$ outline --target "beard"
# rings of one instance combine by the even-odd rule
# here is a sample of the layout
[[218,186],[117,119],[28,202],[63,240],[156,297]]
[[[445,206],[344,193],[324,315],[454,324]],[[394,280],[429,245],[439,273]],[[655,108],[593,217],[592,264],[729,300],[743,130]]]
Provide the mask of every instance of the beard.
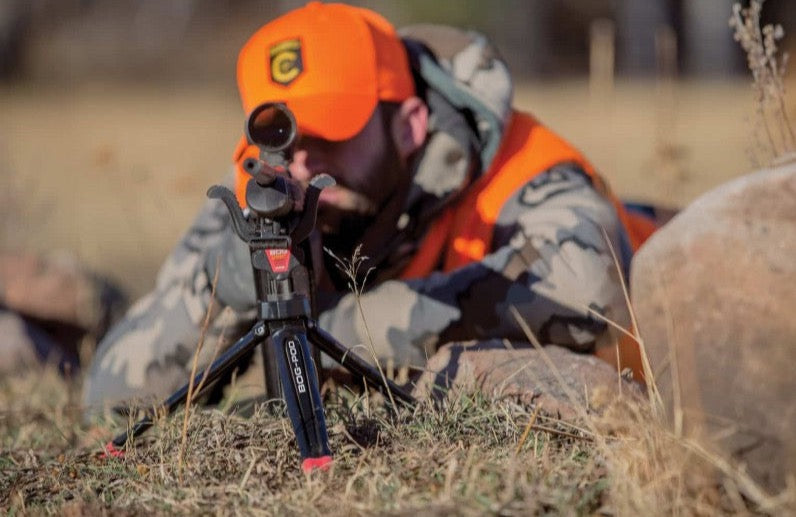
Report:
[[[404,208],[409,176],[400,159],[397,148],[391,138],[388,138],[386,153],[369,169],[367,177],[378,184],[368,186],[368,191],[379,195],[379,201],[365,193],[348,189],[346,185],[340,185],[336,203],[319,205],[318,226],[322,235],[323,246],[346,262],[350,261],[356,249],[361,246],[363,256],[367,259],[374,259],[390,239],[395,231],[397,221]],[[324,253],[324,265],[329,278],[338,290],[344,290],[351,280],[339,267],[338,261],[328,253]],[[370,268],[378,265],[378,260],[365,260],[360,269],[363,274]],[[364,278],[358,278],[356,282],[362,282]]]
[[[347,264],[351,261],[354,251],[361,241],[363,235],[373,221],[374,217],[365,217],[348,214],[340,219],[342,231],[334,233],[323,234],[323,244],[324,250],[323,257],[325,269],[336,290],[345,290],[351,280],[346,272],[342,270],[338,258]],[[358,284],[364,279],[358,278]]]

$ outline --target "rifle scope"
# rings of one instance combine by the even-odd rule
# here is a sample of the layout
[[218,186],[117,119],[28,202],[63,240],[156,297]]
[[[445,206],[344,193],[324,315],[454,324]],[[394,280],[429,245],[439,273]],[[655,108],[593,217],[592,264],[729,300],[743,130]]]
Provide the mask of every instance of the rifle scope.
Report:
[[284,103],[265,103],[254,108],[248,117],[245,128],[246,136],[249,142],[258,146],[264,151],[274,153],[287,150],[294,142],[297,130],[295,117]]

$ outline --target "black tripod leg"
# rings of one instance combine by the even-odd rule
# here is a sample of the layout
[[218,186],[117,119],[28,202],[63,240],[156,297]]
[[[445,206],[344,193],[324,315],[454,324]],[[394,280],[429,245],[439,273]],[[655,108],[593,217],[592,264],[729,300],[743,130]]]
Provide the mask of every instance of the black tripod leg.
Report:
[[[279,379],[279,371],[276,360],[275,351],[273,347],[265,346],[261,349],[262,353],[266,398],[270,400],[279,399],[283,399],[283,394],[280,380]],[[321,386],[324,381],[323,373],[319,366],[321,362],[321,354],[319,349],[310,342],[311,359],[316,366],[316,370],[318,377],[318,385]]]
[[262,355],[266,398],[270,400],[283,398],[282,387],[281,387],[279,371],[274,347],[270,346],[265,346],[261,348]]
[[[263,342],[266,338],[266,326],[261,322],[257,322],[254,328],[245,335],[221,355],[209,366],[194,377],[193,383],[194,389],[198,386],[205,374],[208,375],[202,388],[207,388],[222,375],[237,364],[252,348]],[[111,444],[116,448],[122,447],[130,439],[134,439],[152,426],[157,411],[163,411],[167,414],[172,412],[187,399],[189,387],[188,382],[162,402],[158,408],[148,411],[145,417],[134,424],[129,431],[121,433],[112,440]]]
[[316,370],[312,360],[304,325],[271,325],[271,336],[266,346],[273,349],[282,385],[282,389],[288,412],[298,443],[302,460],[302,468],[307,471],[326,466],[331,460],[331,456],[323,408],[320,397]]
[[314,324],[308,328],[308,336],[311,342],[337,362],[355,374],[365,378],[386,395],[386,390],[389,389],[393,396],[410,405],[414,405],[416,401],[409,392],[389,379],[383,379],[379,371],[340,343],[332,336]]

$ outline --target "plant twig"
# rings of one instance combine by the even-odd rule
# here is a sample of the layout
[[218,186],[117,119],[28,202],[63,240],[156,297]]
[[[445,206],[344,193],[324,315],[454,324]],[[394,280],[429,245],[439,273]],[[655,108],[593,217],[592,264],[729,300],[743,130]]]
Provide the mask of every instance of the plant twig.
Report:
[[194,390],[194,380],[198,366],[198,361],[200,353],[202,349],[206,334],[210,324],[210,320],[213,309],[213,305],[220,268],[220,256],[216,263],[214,276],[211,288],[211,295],[197,346],[194,354],[192,368],[189,380],[188,391],[185,404],[181,441],[178,457],[178,478],[181,485],[183,482],[183,477],[184,457],[187,439],[187,434],[191,403],[193,398]]
[[781,25],[770,24],[760,27],[760,15],[765,0],[750,0],[748,7],[743,8],[740,3],[734,3],[729,25],[734,29],[733,38],[739,43],[746,54],[748,67],[752,74],[757,104],[756,110],[758,121],[755,127],[762,127],[765,133],[771,156],[767,157],[773,161],[796,150],[796,137],[786,109],[784,80],[788,58],[787,53],[783,53],[779,60],[777,55],[778,49],[777,42],[784,37],[784,31]]
[[[633,332],[632,337],[638,346],[642,362],[642,366],[653,412],[658,416],[663,410],[664,404],[656,383],[644,342],[640,335],[638,324],[634,309],[631,302],[626,280],[616,252],[605,228],[601,227],[603,237],[611,254],[612,259],[621,284],[626,306],[630,315]],[[603,318],[608,322],[611,323],[607,318]]]
[[518,442],[518,444],[515,450],[515,454],[519,454],[529,434],[531,429],[535,423],[539,412],[541,408],[541,405],[537,405],[537,406],[532,414],[526,427]]
[[362,319],[371,355],[379,373],[388,396],[393,407],[397,408],[395,401],[386,377],[377,355],[372,337],[362,304],[361,300],[361,296],[364,291],[367,278],[374,268],[369,268],[359,281],[361,265],[366,261],[368,257],[361,255],[361,243],[355,249],[352,255],[351,260],[347,262],[339,257],[332,251],[327,248],[323,249],[335,259],[337,268],[349,278],[349,282],[348,286],[355,298],[359,314]]
[[510,305],[509,309],[517,322],[533,346],[540,354],[543,360],[555,377],[557,381],[572,405],[582,418],[585,424],[592,428],[589,430],[596,436],[598,436],[598,430],[593,427],[591,419],[588,418],[588,414],[585,407],[578,401],[578,397],[564,379],[560,371],[551,359],[535,335],[514,305]]

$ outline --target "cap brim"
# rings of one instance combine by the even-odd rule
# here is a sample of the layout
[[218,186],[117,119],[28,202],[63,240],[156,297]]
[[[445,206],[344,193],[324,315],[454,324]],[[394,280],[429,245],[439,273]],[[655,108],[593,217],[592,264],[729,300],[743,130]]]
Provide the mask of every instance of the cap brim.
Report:
[[293,113],[296,119],[299,133],[332,141],[339,141],[348,139],[359,133],[365,126],[373,114],[378,101],[375,95],[351,93],[334,93],[292,97],[283,101]]

